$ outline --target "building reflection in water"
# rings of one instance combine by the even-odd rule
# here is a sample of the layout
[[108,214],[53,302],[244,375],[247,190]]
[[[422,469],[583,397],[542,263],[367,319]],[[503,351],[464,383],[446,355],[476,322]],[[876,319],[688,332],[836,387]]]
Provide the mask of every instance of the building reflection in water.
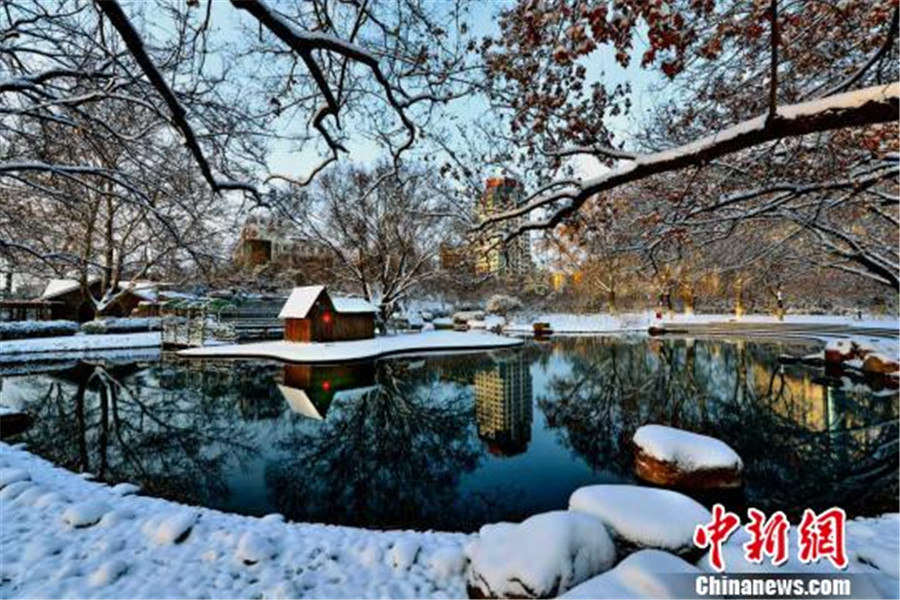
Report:
[[284,365],[282,383],[278,385],[278,389],[293,412],[312,419],[323,420],[332,403],[348,396],[355,396],[375,389],[375,372],[374,363],[367,362],[336,365]]
[[479,438],[486,443],[490,453],[501,456],[512,456],[523,453],[531,439],[531,428],[533,415],[532,382],[529,363],[520,352],[512,355],[495,358],[493,365],[475,373],[475,397],[477,426]]

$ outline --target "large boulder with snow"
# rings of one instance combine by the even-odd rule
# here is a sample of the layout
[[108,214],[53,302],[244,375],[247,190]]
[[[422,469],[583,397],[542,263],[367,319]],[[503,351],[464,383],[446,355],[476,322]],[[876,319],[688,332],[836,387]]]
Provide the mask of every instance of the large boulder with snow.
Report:
[[633,443],[635,448],[634,465],[637,477],[656,485],[681,489],[706,490],[736,488],[741,486],[743,465],[741,458],[729,445],[715,438],[675,428],[651,424],[640,427],[634,434]]
[[894,373],[900,370],[900,365],[897,360],[883,354],[875,353],[869,353],[865,358],[862,364],[862,369],[865,373],[884,375]]
[[515,297],[501,294],[497,294],[490,297],[485,306],[487,314],[504,316],[511,312],[521,309],[522,305],[521,301]]
[[605,523],[622,554],[628,554],[640,549],[653,548],[667,551],[688,558],[699,556],[700,552],[693,543],[693,534],[696,526],[708,523],[711,519],[711,513],[703,506],[689,497],[675,491],[629,485],[595,485],[578,489],[570,496],[569,509],[598,517]]
[[831,340],[826,346],[824,353],[825,361],[827,365],[838,365],[855,357],[853,346],[849,340]]
[[534,516],[518,524],[500,523],[483,526],[476,540],[465,549],[469,563],[467,583],[470,598],[551,598],[610,568],[615,560],[615,547],[602,521],[592,515],[563,511],[554,511]]
[[674,575],[696,576],[702,573],[697,567],[672,554],[657,550],[642,550],[629,556],[613,569],[586,581],[565,593],[561,598],[572,599],[644,599],[685,598],[694,596],[693,577],[674,577]]

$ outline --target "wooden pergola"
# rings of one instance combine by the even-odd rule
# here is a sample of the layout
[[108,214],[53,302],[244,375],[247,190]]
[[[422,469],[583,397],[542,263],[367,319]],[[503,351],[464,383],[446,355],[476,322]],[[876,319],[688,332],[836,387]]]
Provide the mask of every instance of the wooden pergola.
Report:
[[0,301],[0,322],[9,321],[44,320],[52,320],[52,308],[59,303],[45,300],[4,299]]

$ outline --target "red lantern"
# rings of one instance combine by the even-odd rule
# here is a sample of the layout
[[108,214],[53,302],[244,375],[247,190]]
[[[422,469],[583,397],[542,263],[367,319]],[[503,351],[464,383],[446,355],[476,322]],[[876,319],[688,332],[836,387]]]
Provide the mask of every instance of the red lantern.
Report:
[[330,323],[332,318],[330,312],[327,312],[323,313],[322,319],[325,324],[329,324]]
[[327,392],[330,390],[331,386],[330,381],[327,380],[322,383],[322,387],[323,391]]

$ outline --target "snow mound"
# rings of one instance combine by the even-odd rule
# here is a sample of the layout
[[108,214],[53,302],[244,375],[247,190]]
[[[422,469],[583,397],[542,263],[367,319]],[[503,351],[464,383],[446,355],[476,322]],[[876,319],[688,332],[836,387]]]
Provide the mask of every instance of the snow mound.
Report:
[[570,510],[592,515],[602,520],[616,539],[625,545],[636,549],[655,548],[669,551],[681,555],[688,555],[696,551],[693,542],[693,534],[696,526],[711,521],[711,513],[697,502],[685,495],[669,490],[628,485],[596,485],[577,489],[568,500]]
[[128,570],[128,566],[124,561],[117,559],[112,559],[99,567],[90,577],[89,581],[92,586],[97,587],[107,585],[115,581],[120,577]]
[[589,515],[563,511],[554,511],[533,516],[519,524],[505,523],[486,525],[481,528],[478,539],[466,548],[466,554],[470,562],[467,584],[485,597],[552,597],[609,568],[615,560],[615,548],[602,521]]
[[78,528],[91,526],[99,522],[104,515],[111,510],[109,505],[102,501],[98,500],[88,500],[68,507],[63,513],[62,517],[64,522],[70,526]]
[[675,464],[679,468],[684,470],[711,469],[731,469],[742,470],[743,464],[739,455],[727,444],[715,438],[679,429],[661,425],[649,424],[641,427],[635,432],[633,442],[642,451],[659,460]]
[[182,510],[171,514],[165,514],[155,515],[146,521],[141,529],[145,535],[159,545],[177,544],[185,540],[196,522],[198,516],[196,512],[188,510]]
[[140,487],[134,484],[128,483],[121,483],[112,487],[111,491],[119,496],[123,496],[135,494],[140,491]]
[[400,541],[393,545],[388,554],[387,558],[391,566],[396,569],[406,570],[412,566],[418,556],[420,549],[419,544],[413,540],[405,540]]
[[0,468],[0,490],[11,484],[20,481],[25,481],[30,479],[30,475],[24,470],[20,469],[6,467],[4,468]]
[[560,598],[575,599],[660,599],[693,597],[693,589],[689,589],[694,579],[671,577],[675,575],[696,575],[702,573],[697,567],[669,553],[657,550],[642,550],[629,556],[613,569],[589,580],[568,591]]
[[427,564],[440,578],[448,578],[460,575],[465,567],[465,557],[464,553],[460,548],[454,547],[446,547],[436,550],[429,558]]
[[240,539],[237,550],[237,558],[246,565],[252,565],[272,558],[277,555],[277,550],[270,540],[265,537],[254,532],[250,531],[243,534]]

